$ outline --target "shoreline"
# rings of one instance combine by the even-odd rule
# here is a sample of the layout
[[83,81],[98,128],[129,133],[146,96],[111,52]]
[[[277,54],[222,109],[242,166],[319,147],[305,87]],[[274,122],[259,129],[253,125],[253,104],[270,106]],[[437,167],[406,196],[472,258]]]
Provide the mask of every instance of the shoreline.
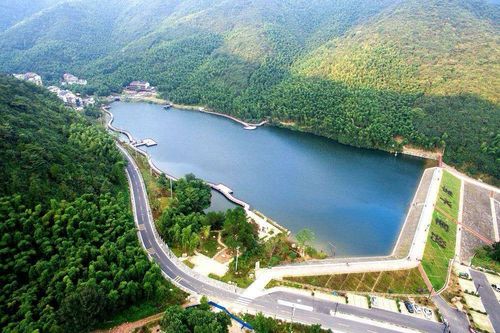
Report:
[[[416,231],[411,227],[408,231],[408,220],[415,209],[418,209],[414,203],[419,192],[426,173],[435,168],[426,168],[423,172],[411,202],[409,210],[405,213],[405,219],[395,239],[394,244],[390,251],[385,255],[363,256],[366,258],[379,258],[390,259],[403,258],[411,253],[412,245],[408,249],[404,248],[409,244],[404,244],[403,237],[414,239],[416,235]],[[232,195],[233,191],[223,184],[216,184],[205,181],[211,188],[223,195],[226,199],[235,204],[244,208],[247,214],[260,226],[271,226],[279,229],[289,236],[290,231],[285,227],[270,219],[260,212],[255,210],[251,210],[250,205],[244,201],[237,198]],[[164,173],[166,177],[175,181],[176,177],[165,172],[156,166],[153,161],[151,156],[145,151],[129,143],[128,145],[135,151],[146,157],[152,170],[159,174]],[[105,106],[101,109],[110,117],[106,124],[107,128],[118,133],[125,134],[131,143],[136,141],[129,132],[115,127],[112,123],[114,119],[113,114]],[[363,258],[363,257],[344,257],[347,258]],[[131,137],[134,141],[130,141]],[[411,231],[410,235],[407,233]],[[427,188],[423,190],[429,190]]]
[[[247,216],[251,218],[258,226],[264,229],[277,229],[286,234],[289,235],[290,231],[286,228],[278,223],[270,219],[261,213],[257,214],[254,210],[252,210],[250,205],[244,201],[233,196],[233,191],[228,187],[223,184],[215,184],[204,180],[206,184],[210,186],[211,189],[216,191],[223,195],[229,201],[243,208]],[[109,120],[106,123],[106,127],[114,132],[121,134],[125,134],[128,138],[130,142],[126,143],[130,148],[144,156],[148,161],[149,167],[159,175],[163,173],[168,178],[176,182],[178,178],[162,170],[154,164],[152,157],[149,153],[135,146],[133,142],[137,142],[129,132],[115,127],[112,123],[114,120],[114,116],[112,112],[103,107],[100,109],[109,116]]]
[[210,114],[217,116],[226,118],[238,123],[245,127],[245,129],[255,129],[264,125],[268,123],[268,120],[264,120],[258,123],[250,123],[243,120],[234,116],[214,111],[203,106],[195,105],[178,104],[164,99],[160,97],[140,97],[130,96],[125,94],[121,94],[120,99],[126,102],[137,102],[150,103],[163,106],[169,105],[174,108],[182,110],[195,111],[203,113]]

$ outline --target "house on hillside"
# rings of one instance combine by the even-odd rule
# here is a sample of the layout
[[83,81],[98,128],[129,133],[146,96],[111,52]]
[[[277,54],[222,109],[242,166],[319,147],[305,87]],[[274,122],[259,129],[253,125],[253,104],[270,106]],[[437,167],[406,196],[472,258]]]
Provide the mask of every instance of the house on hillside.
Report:
[[43,84],[41,76],[35,73],[31,72],[26,72],[28,73],[20,74],[13,74],[14,77],[20,80],[21,80],[33,83],[36,85],[41,86],[43,86]]
[[87,80],[80,79],[77,77],[69,73],[65,73],[63,76],[63,80],[62,85],[75,85],[73,84],[81,85],[85,85],[87,84]]
[[[61,89],[55,86],[51,86],[47,88],[51,92],[57,95],[58,98],[62,100],[65,104],[74,108],[83,108],[85,105],[84,99],[83,99],[77,94],[75,94],[69,90],[65,90]],[[92,97],[92,100],[90,104],[96,103],[95,102]]]
[[149,82],[145,81],[132,81],[127,87],[128,90],[140,92],[143,91],[151,91],[154,89],[150,84]]

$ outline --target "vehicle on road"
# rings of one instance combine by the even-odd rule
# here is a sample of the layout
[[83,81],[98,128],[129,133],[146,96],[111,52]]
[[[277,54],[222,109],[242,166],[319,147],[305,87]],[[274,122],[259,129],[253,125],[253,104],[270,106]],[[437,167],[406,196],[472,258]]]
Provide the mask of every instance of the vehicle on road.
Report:
[[411,302],[407,301],[405,301],[404,304],[409,313],[414,313],[415,311],[413,306]]
[[500,285],[496,284],[492,284],[491,286],[495,291],[500,292]]
[[430,308],[425,308],[424,306],[423,311],[423,313],[426,319],[431,319],[432,317],[432,310],[428,309]]

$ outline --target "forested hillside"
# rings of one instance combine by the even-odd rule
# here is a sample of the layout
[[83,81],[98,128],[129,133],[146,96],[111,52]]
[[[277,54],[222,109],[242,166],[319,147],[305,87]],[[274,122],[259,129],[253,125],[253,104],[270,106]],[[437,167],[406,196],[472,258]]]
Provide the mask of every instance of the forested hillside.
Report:
[[138,309],[156,309],[169,302],[177,302],[183,298],[182,293],[172,287],[162,276],[158,267],[150,263],[138,242],[129,205],[128,188],[123,168],[124,162],[113,141],[103,130],[89,123],[70,109],[65,108],[56,97],[41,88],[0,75],[0,324],[3,332],[85,332],[135,304]]
[[131,80],[144,79],[157,86],[164,97],[179,103],[204,105],[249,120],[271,119],[275,124],[286,123],[296,128],[332,138],[346,144],[388,150],[400,150],[405,145],[445,151],[444,160],[470,173],[490,176],[489,181],[496,182],[500,179],[499,114],[500,69],[499,30],[500,7],[490,0],[293,0],[193,0],[145,1],[141,0],[107,1],[105,7],[97,0],[69,0],[30,17],[0,35],[0,70],[8,72],[27,70],[39,71],[50,82],[67,70],[91,80],[86,92],[104,95],[118,91]]

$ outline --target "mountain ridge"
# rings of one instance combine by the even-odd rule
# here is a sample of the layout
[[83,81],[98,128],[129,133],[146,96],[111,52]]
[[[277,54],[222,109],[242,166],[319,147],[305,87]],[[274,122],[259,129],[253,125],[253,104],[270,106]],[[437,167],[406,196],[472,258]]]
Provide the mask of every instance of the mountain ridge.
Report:
[[[90,81],[84,92],[104,95],[119,91],[132,80],[144,79],[156,86],[164,98],[180,103],[202,105],[249,120],[269,119],[276,124],[283,122],[294,123],[297,129],[311,132],[360,147],[397,151],[407,144],[427,149],[445,149],[444,160],[471,174],[492,176],[494,181],[500,180],[500,171],[495,165],[500,161],[498,101],[500,89],[499,6],[483,0],[380,0],[376,1],[358,0],[264,1],[260,0],[158,1],[127,0],[119,5],[113,0],[103,7],[96,1],[69,0],[43,12],[50,30],[29,34],[32,20],[0,34],[0,71],[9,72],[34,70],[40,72],[49,83],[56,83],[63,72],[69,71]],[[68,14],[63,9],[70,5],[81,9],[82,23],[71,22],[64,32],[54,33]],[[33,45],[21,47],[26,34]],[[68,41],[60,36],[76,35]],[[87,27],[93,32],[90,37]]]

